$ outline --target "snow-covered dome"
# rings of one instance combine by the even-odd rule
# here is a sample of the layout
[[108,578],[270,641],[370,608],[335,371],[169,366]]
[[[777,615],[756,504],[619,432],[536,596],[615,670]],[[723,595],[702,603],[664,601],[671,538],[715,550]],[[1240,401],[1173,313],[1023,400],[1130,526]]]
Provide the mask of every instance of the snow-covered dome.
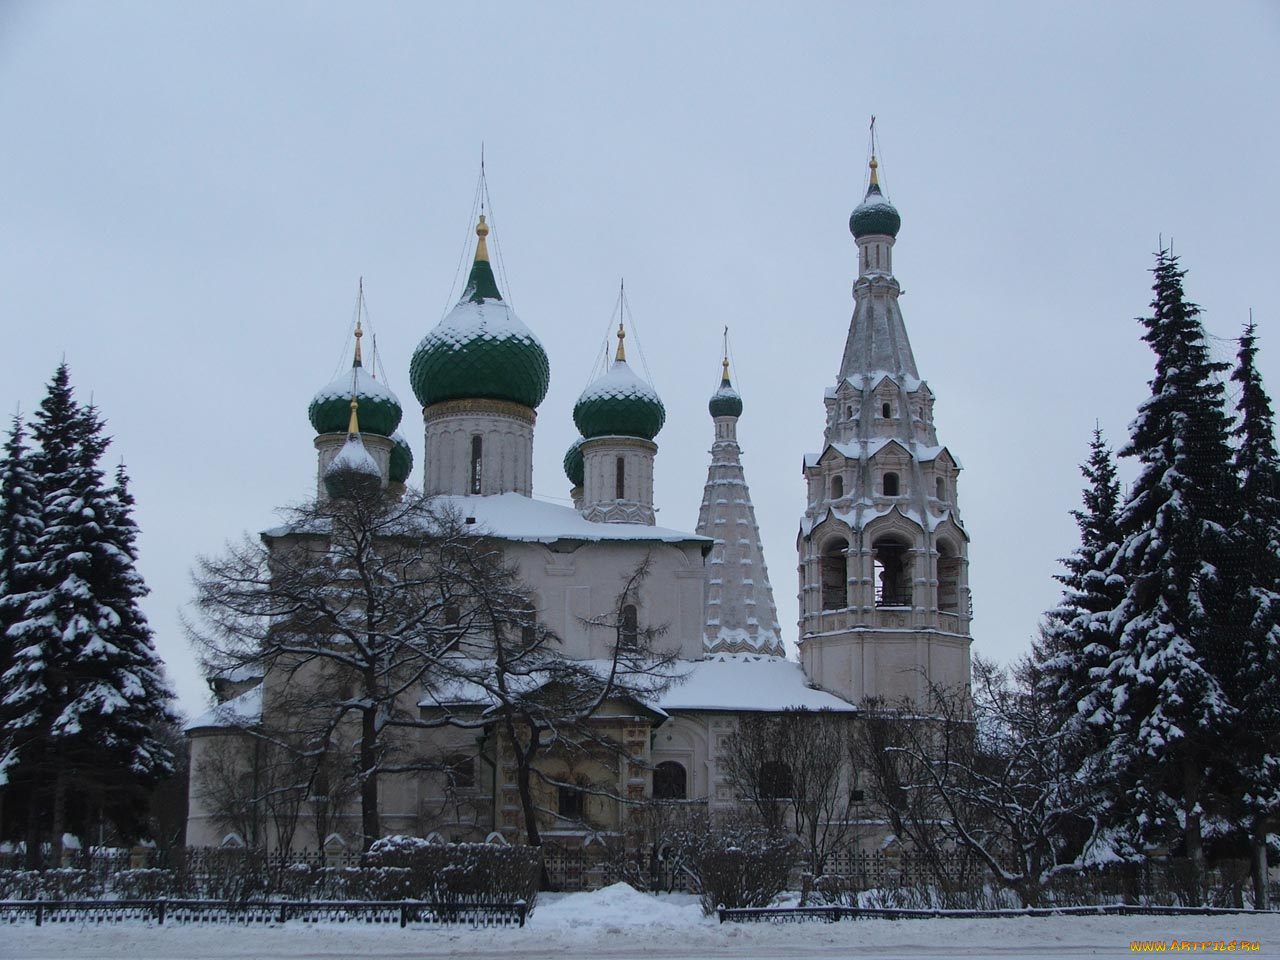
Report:
[[708,408],[712,418],[726,416],[739,417],[744,409],[741,397],[731,384],[728,372],[728,359],[725,359],[721,384],[712,396],[709,402]]
[[589,439],[602,436],[630,436],[652,441],[665,423],[665,408],[655,390],[632,371],[625,359],[618,357],[608,371],[586,388],[575,405],[573,413],[574,420],[584,438]]
[[581,449],[581,445],[585,442],[585,438],[580,436],[569,447],[564,457],[563,464],[566,476],[575,488],[584,486],[585,468],[584,456]]
[[481,398],[510,401],[535,409],[545,397],[549,384],[549,362],[541,343],[502,299],[488,258],[485,240],[489,230],[482,215],[476,232],[479,238],[473,267],[462,299],[419,344],[410,363],[410,379],[415,395],[424,407],[448,400]]
[[316,393],[307,411],[313,428],[320,434],[345,432],[348,424],[352,396],[358,399],[362,429],[372,434],[389,437],[396,431],[402,416],[402,408],[398,399],[388,387],[370,375],[357,359],[351,370],[339,377]]
[[366,449],[358,432],[351,432],[341,450],[325,469],[323,483],[330,497],[335,499],[344,498],[351,499],[370,496],[376,493],[381,485],[381,473],[376,462]]
[[389,471],[389,481],[396,483],[404,483],[410,475],[413,467],[413,454],[406,439],[400,432],[397,431],[391,435],[392,448],[390,452]]
[[855,238],[874,235],[884,235],[895,238],[901,226],[901,218],[896,208],[883,196],[876,173],[877,163],[874,156],[870,160],[871,172],[870,184],[863,202],[854,210],[850,218],[849,227]]

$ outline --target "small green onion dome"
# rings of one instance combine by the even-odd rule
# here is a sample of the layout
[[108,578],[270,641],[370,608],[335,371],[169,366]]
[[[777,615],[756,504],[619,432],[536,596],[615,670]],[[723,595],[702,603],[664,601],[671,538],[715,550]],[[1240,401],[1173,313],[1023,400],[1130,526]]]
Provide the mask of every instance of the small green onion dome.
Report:
[[352,369],[316,393],[307,411],[312,425],[318,434],[346,432],[352,396],[358,400],[362,427],[368,433],[388,437],[394,433],[402,417],[402,409],[397,397],[387,386],[368,374],[358,360]]
[[390,482],[405,483],[410,475],[413,467],[413,455],[412,451],[403,435],[397,431],[391,435],[392,448],[390,453],[389,472]]
[[482,398],[509,401],[535,409],[543,400],[549,387],[549,359],[537,338],[501,298],[488,257],[484,239],[488,232],[483,215],[476,231],[480,238],[475,261],[462,299],[418,345],[410,364],[410,379],[415,395],[423,407],[450,400]]
[[381,488],[381,473],[376,462],[366,449],[359,433],[350,433],[342,449],[325,470],[323,480],[326,491],[333,499],[355,499],[372,496]]
[[896,238],[901,225],[899,211],[883,196],[873,170],[872,180],[864,200],[853,212],[850,218],[849,227],[855,238],[874,235],[885,235]]
[[579,436],[570,446],[565,455],[563,463],[566,476],[573,487],[582,487],[584,483],[585,464],[581,447],[586,438]]
[[[744,409],[740,394],[732,387],[729,375],[729,363],[726,346],[726,354],[722,362],[722,379],[719,387],[710,399],[708,407],[710,413],[713,418],[726,416],[739,417]],[[727,345],[727,327],[726,329],[726,343]]]
[[603,436],[630,436],[652,441],[665,423],[665,408],[655,390],[635,374],[624,359],[617,359],[607,372],[586,388],[575,405],[573,415],[575,423],[585,439]]

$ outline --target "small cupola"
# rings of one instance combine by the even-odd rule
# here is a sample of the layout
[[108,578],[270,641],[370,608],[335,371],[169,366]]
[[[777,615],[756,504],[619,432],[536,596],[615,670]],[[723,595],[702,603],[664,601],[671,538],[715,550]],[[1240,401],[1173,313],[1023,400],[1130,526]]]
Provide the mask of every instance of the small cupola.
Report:
[[849,228],[855,239],[874,236],[886,236],[895,239],[901,226],[901,219],[897,210],[882,193],[878,178],[878,163],[873,151],[870,161],[870,182],[863,201],[854,210],[849,221]]
[[[654,524],[655,520],[653,501],[653,472],[657,446],[653,441],[665,422],[665,409],[655,389],[632,370],[626,360],[624,323],[619,319],[615,357],[610,368],[583,391],[574,409],[574,419],[583,438],[576,448],[581,461],[581,498],[575,493],[575,503],[587,519],[598,522]],[[573,483],[576,456],[572,447],[564,463]],[[620,307],[625,310],[625,298],[620,294]]]
[[323,486],[331,499],[360,499],[370,497],[378,493],[382,485],[382,473],[376,460],[366,449],[361,436],[358,415],[358,399],[353,396],[350,400],[346,441],[341,449],[324,470]]
[[353,396],[359,401],[364,431],[388,438],[396,431],[402,416],[402,406],[392,390],[373,376],[363,365],[361,341],[364,334],[361,321],[357,318],[353,362],[350,370],[330,383],[315,394],[308,408],[309,419],[318,435],[344,433],[348,424],[350,402]]
[[607,371],[584,390],[574,407],[573,418],[583,437],[589,439],[605,436],[635,437],[652,442],[665,423],[665,407],[654,388],[638,376],[627,364],[625,350],[625,329],[620,319],[617,334],[618,341],[614,361]]

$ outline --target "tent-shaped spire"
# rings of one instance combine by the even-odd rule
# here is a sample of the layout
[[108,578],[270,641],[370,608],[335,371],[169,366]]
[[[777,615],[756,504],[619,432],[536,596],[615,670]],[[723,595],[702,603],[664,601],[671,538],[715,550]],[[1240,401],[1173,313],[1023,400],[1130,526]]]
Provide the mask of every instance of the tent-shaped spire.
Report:
[[784,652],[775,605],[754,510],[741,461],[741,451],[736,438],[736,423],[742,411],[742,401],[731,383],[726,348],[719,387],[713,394],[709,408],[715,425],[715,439],[696,532],[715,541],[707,560],[708,581],[704,643],[707,654],[744,653],[784,656]]

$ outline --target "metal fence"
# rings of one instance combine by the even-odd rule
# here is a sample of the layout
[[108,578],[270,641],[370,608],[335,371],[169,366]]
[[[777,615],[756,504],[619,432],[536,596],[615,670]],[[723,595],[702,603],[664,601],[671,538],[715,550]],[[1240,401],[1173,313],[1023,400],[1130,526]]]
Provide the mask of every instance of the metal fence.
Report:
[[388,925],[462,925],[474,927],[524,926],[529,911],[524,900],[511,903],[435,904],[417,901],[303,901],[273,900],[251,901],[177,900],[160,899],[148,900],[0,901],[0,923],[32,923],[36,926],[61,923],[98,924],[137,921],[165,924],[236,924],[248,926],[286,923],[290,920],[305,923],[358,923]]

